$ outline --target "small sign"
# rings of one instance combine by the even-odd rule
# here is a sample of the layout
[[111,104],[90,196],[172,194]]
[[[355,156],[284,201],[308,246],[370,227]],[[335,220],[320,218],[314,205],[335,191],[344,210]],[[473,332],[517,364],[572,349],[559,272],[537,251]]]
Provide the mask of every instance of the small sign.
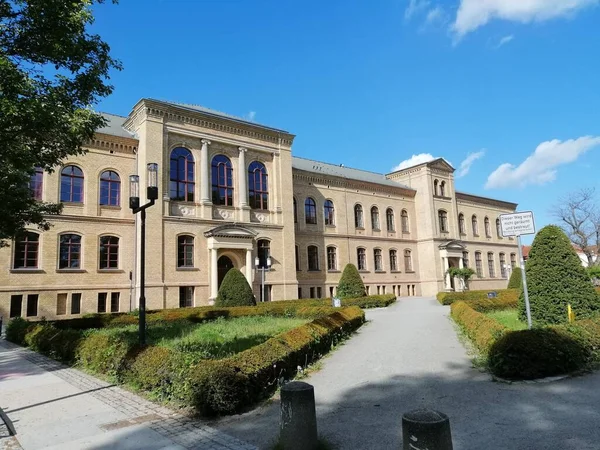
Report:
[[333,306],[336,307],[341,307],[341,302],[340,298],[336,297],[335,296],[332,300]]
[[497,292],[488,292],[487,295],[488,298],[497,298]]
[[534,212],[529,211],[523,212],[508,214],[504,214],[500,215],[501,229],[503,237],[517,236],[531,234],[535,234],[535,227],[533,213]]

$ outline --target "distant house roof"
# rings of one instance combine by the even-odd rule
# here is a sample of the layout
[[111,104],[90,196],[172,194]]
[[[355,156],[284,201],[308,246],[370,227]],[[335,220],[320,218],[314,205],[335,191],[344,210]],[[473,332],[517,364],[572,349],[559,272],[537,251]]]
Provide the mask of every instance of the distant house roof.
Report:
[[123,124],[127,119],[127,117],[117,115],[108,113],[101,113],[103,117],[107,120],[107,124],[103,127],[98,129],[97,132],[109,135],[121,137],[132,138],[136,138],[135,135],[129,132],[123,128]]
[[531,249],[531,246],[523,245],[522,247],[522,251],[523,257],[525,260],[528,259],[529,253]]
[[338,165],[316,161],[299,157],[292,157],[292,168],[309,172],[332,176],[371,183],[407,189],[414,191],[414,189],[402,184],[396,182],[389,179],[383,174],[362,170],[346,167],[342,165]]

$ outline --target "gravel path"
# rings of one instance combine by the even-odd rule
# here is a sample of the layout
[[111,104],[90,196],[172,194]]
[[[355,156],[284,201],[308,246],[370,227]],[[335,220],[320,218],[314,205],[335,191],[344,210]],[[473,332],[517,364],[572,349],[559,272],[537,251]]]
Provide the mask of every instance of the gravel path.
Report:
[[[489,375],[472,368],[471,361],[459,340],[448,316],[450,308],[440,306],[433,298],[401,298],[393,307],[367,311],[368,323],[350,340],[323,361],[322,369],[305,380],[315,387],[319,434],[341,449],[388,449],[401,448],[401,417],[403,412],[420,407],[436,408],[450,416],[455,450],[506,449],[559,449],[600,450],[600,373],[549,383],[508,384],[492,382]],[[279,419],[279,404],[276,398],[271,404],[249,413],[220,420],[211,426],[267,450],[277,438]]]

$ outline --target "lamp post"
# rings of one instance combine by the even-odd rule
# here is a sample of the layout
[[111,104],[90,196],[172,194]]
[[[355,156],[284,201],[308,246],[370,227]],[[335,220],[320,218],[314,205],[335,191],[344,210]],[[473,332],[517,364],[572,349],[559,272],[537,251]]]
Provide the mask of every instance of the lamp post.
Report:
[[129,204],[134,214],[141,213],[141,242],[140,285],[139,312],[139,341],[142,346],[146,344],[146,324],[145,311],[146,307],[145,290],[145,231],[146,209],[155,204],[158,197],[158,164],[151,163],[147,165],[147,199],[150,201],[140,207],[139,186],[139,175],[132,175],[129,177],[130,185],[130,193]]
[[260,258],[258,257],[255,258],[255,265],[257,270],[261,271],[261,294],[260,298],[261,302],[264,302],[264,292],[265,276],[265,272],[270,270],[272,263],[272,262],[270,255],[266,260],[266,266],[261,267],[260,262]]

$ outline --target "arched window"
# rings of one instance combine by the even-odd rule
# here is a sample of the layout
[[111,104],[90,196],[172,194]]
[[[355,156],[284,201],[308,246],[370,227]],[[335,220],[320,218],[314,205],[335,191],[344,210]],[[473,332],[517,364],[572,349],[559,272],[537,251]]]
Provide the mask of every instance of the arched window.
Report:
[[407,249],[405,250],[404,251],[404,258],[405,272],[411,272],[413,271],[411,250]]
[[297,217],[297,202],[295,196],[293,199],[293,207],[294,223],[296,223],[298,222]]
[[314,199],[310,197],[308,197],[305,201],[305,223],[308,224],[317,224],[316,207],[316,203]]
[[99,269],[118,269],[119,242],[119,238],[115,236],[101,236],[99,243]]
[[326,200],[324,204],[324,219],[325,225],[334,226],[335,224],[335,214],[334,205],[332,201],[330,200]]
[[401,222],[402,232],[405,233],[409,233],[409,220],[408,213],[406,210],[402,210],[401,215]]
[[83,203],[83,194],[84,176],[82,171],[79,167],[72,165],[68,165],[62,169],[61,174],[60,199],[61,202],[77,203]]
[[495,273],[494,254],[491,252],[489,252],[488,255],[488,264],[489,276],[490,278],[494,278],[496,277]]
[[358,248],[357,251],[357,264],[358,270],[367,270],[366,255],[366,250],[363,248]]
[[114,171],[109,170],[102,173],[100,179],[100,205],[115,206],[120,206],[120,192],[121,184],[119,175]]
[[478,216],[474,215],[472,217],[472,227],[473,235],[475,236],[479,236],[478,229],[478,222],[477,217]]
[[437,196],[438,196],[438,185],[439,183],[437,179],[435,179],[433,184],[434,186],[434,195]]
[[395,226],[394,213],[392,208],[388,208],[386,211],[386,215],[387,231],[390,232],[395,232]]
[[496,221],[496,227],[497,237],[501,239],[503,237],[502,234],[501,227],[501,223],[499,218],[497,218]]
[[178,246],[177,267],[194,267],[194,237],[190,235],[179,235],[178,238]]
[[470,267],[469,266],[469,255],[468,251],[464,251],[462,252],[463,266],[466,268]]
[[181,147],[171,150],[170,161],[170,200],[194,202],[194,190],[195,186],[194,171],[194,160],[191,153],[188,149]]
[[491,237],[490,221],[488,217],[485,217],[484,221],[484,225],[486,237]]
[[459,232],[461,235],[465,235],[466,233],[465,221],[464,214],[462,213],[460,213],[458,217],[459,221]]
[[438,213],[439,224],[440,232],[445,233],[449,232],[448,227],[447,212],[443,210],[439,210]]
[[397,271],[398,269],[397,252],[394,248],[389,251],[390,265],[390,271]]
[[250,164],[248,171],[248,184],[249,206],[254,209],[268,210],[268,177],[266,168],[262,163],[255,161]]
[[375,271],[383,271],[382,253],[381,249],[374,249],[374,265]]
[[483,277],[483,270],[482,265],[481,252],[475,252],[476,272],[478,277],[481,278]]
[[355,228],[364,228],[364,218],[362,205],[358,204],[354,207]]
[[373,206],[371,209],[371,213],[372,229],[378,231],[380,230],[379,211],[377,207]]
[[39,234],[32,232],[27,232],[17,239],[15,245],[13,267],[15,269],[33,269],[38,268],[39,240]]
[[59,269],[79,269],[81,266],[81,236],[74,234],[64,234],[59,236]]
[[257,255],[259,259],[259,268],[268,268],[267,261],[270,256],[270,240],[262,239],[257,241]]
[[504,253],[500,253],[499,255],[501,274],[501,278],[507,278],[507,271],[506,258]]
[[41,201],[43,196],[43,169],[39,167],[36,167],[34,172],[31,176],[29,185],[32,197],[36,200]]
[[440,184],[440,196],[445,197],[445,181],[442,181]]
[[327,269],[331,271],[336,270],[337,270],[337,251],[336,247],[330,246],[328,247],[327,248]]
[[318,248],[319,247],[315,246],[310,245],[312,246],[308,246],[307,252],[308,260],[308,270],[311,271],[319,271],[319,261]]
[[212,201],[214,205],[227,206],[233,206],[233,178],[231,161],[225,155],[217,155],[212,160],[211,168],[212,188]]

